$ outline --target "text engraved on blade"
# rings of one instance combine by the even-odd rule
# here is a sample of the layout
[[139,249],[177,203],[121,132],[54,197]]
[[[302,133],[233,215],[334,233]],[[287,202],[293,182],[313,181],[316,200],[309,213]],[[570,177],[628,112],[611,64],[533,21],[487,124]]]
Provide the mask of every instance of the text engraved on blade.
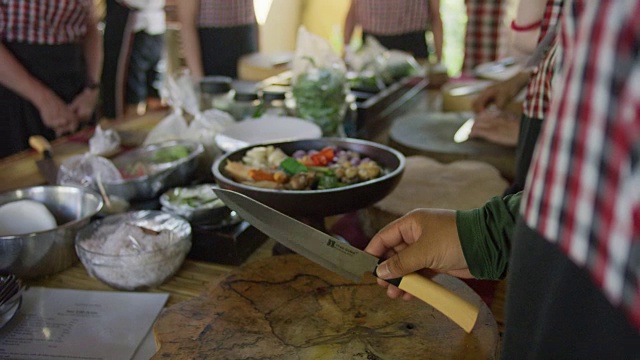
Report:
[[326,245],[343,253],[350,256],[353,256],[357,253],[352,249],[344,246],[340,244],[340,243],[333,239],[329,238],[327,241]]

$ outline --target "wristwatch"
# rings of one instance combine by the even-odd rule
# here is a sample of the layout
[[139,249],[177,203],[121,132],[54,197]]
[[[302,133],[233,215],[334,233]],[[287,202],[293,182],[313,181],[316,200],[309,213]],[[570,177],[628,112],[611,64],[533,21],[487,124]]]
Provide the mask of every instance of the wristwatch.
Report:
[[92,90],[95,90],[100,88],[100,84],[99,82],[89,81],[85,86],[85,88]]

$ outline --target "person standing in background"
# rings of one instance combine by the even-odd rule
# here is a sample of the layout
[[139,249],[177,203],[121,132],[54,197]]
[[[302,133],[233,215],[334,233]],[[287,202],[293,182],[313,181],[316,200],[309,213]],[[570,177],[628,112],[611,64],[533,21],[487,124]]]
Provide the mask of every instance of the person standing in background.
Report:
[[[388,258],[377,267],[377,275],[383,279],[396,279],[406,274],[426,268],[456,276],[494,279],[508,277],[505,317],[506,323],[500,356],[505,359],[637,359],[640,354],[640,169],[640,58],[637,50],[640,43],[640,0],[566,0],[561,15],[556,71],[549,106],[532,160],[524,190],[517,194],[494,198],[481,208],[464,211],[417,209],[390,224],[375,235],[365,250],[373,255]],[[396,287],[379,280],[379,284],[387,287],[388,297],[409,299],[410,295]]]
[[204,76],[219,75],[237,78],[238,60],[244,55],[258,51],[258,28],[254,11],[253,0],[182,0],[176,2],[178,19],[181,25],[180,31],[186,64],[193,78],[197,80]]
[[99,33],[93,0],[59,0],[54,1],[6,0],[0,2],[0,110],[0,139],[0,158],[29,148],[28,137],[39,134],[52,141],[58,136],[76,131],[81,124],[92,120],[99,95],[99,80],[102,67],[102,37]]
[[107,0],[106,6],[104,51],[105,55],[104,70],[102,76],[102,105],[103,115],[108,119],[120,118],[125,115],[134,114],[140,115],[145,113],[148,103],[159,104],[160,98],[159,91],[162,75],[158,68],[163,56],[166,26],[164,6],[166,0]]
[[349,44],[356,25],[361,25],[363,32],[363,37],[372,36],[382,45],[388,49],[402,50],[411,54],[417,59],[422,60],[429,58],[429,50],[427,45],[425,32],[429,29],[433,32],[434,40],[434,51],[437,63],[442,62],[443,28],[440,12],[440,0],[404,0],[398,1],[376,0],[353,0],[345,21],[344,34],[344,44]]
[[464,49],[463,72],[470,72],[477,66],[481,64],[497,60],[501,56],[500,52],[505,33],[505,28],[503,21],[506,12],[507,0],[465,0],[467,16],[467,23],[465,32]]
[[[529,46],[529,52],[527,56],[531,56],[535,51],[540,51],[540,63],[532,68],[525,68],[510,78],[492,85],[480,93],[473,103],[474,111],[479,114],[470,135],[474,137],[483,138],[495,141],[498,136],[514,139],[516,144],[516,169],[514,181],[504,194],[518,192],[524,188],[526,177],[537,140],[551,101],[552,86],[558,49],[557,29],[560,24],[564,0],[537,0],[520,4],[528,10],[518,13],[537,14],[540,18],[534,18],[538,31],[528,33],[528,37],[537,37],[536,46]],[[503,109],[526,85],[527,91],[522,114],[519,121],[508,118],[507,111]],[[481,116],[492,103],[500,110],[497,115]],[[530,42],[524,34],[519,35],[522,44]],[[534,51],[537,46],[543,47]]]

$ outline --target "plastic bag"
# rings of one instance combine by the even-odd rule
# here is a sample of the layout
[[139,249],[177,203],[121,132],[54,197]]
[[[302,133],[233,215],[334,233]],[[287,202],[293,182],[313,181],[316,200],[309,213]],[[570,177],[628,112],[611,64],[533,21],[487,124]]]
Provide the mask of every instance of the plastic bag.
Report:
[[143,145],[153,144],[173,140],[179,140],[184,139],[185,134],[187,133],[188,125],[186,120],[180,112],[173,112],[161,120],[149,133],[145,139]]
[[216,144],[215,141],[215,136],[229,125],[235,122],[235,119],[229,114],[223,111],[215,109],[209,109],[200,114],[198,114],[190,124],[184,135],[184,139],[200,142],[205,147],[205,152],[204,161],[207,163],[212,163],[215,158],[223,152]]
[[300,27],[298,33],[297,46],[292,65],[293,80],[292,85],[292,93],[295,100],[297,116],[311,121],[319,125],[324,136],[344,137],[345,133],[343,123],[348,104],[347,105],[346,97],[349,90],[346,78],[346,66],[342,59],[335,53],[328,42],[324,39],[308,32],[304,27]]
[[71,185],[91,188],[98,191],[96,179],[100,178],[101,182],[114,182],[121,181],[122,177],[118,169],[109,159],[89,153],[84,153],[86,154],[73,156],[66,159],[60,165],[58,174],[57,183],[61,185]]
[[371,72],[387,85],[405,77],[420,74],[424,74],[425,70],[412,55],[406,52],[394,49],[388,49],[381,45],[373,36],[367,36],[362,47],[355,51],[351,50],[345,53],[345,58],[346,64],[361,77],[366,78],[372,78]]
[[91,154],[105,156],[112,154],[119,150],[121,142],[120,137],[118,133],[112,129],[103,130],[99,124],[95,129],[93,136],[89,140],[89,151]]

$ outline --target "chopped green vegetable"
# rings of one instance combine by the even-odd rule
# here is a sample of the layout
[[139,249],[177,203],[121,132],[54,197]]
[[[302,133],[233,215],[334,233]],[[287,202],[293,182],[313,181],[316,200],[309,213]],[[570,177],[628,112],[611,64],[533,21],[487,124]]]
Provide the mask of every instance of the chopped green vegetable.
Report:
[[151,158],[153,162],[157,163],[161,163],[172,162],[189,156],[189,150],[187,147],[180,145],[176,146],[164,148],[161,148],[153,154]]
[[338,180],[336,176],[328,175],[324,175],[326,176],[321,176],[318,181],[318,189],[329,189],[336,188],[344,185],[338,181]]
[[286,174],[290,176],[295,174],[304,172],[308,172],[308,168],[304,165],[292,157],[288,157],[280,163],[280,167]]
[[322,130],[323,136],[340,136],[344,134],[343,125],[343,120],[346,107],[347,82],[344,74],[335,69],[329,68],[318,68],[299,75],[294,82],[292,89],[292,93],[295,99],[297,112],[298,116],[311,121],[319,125]]

